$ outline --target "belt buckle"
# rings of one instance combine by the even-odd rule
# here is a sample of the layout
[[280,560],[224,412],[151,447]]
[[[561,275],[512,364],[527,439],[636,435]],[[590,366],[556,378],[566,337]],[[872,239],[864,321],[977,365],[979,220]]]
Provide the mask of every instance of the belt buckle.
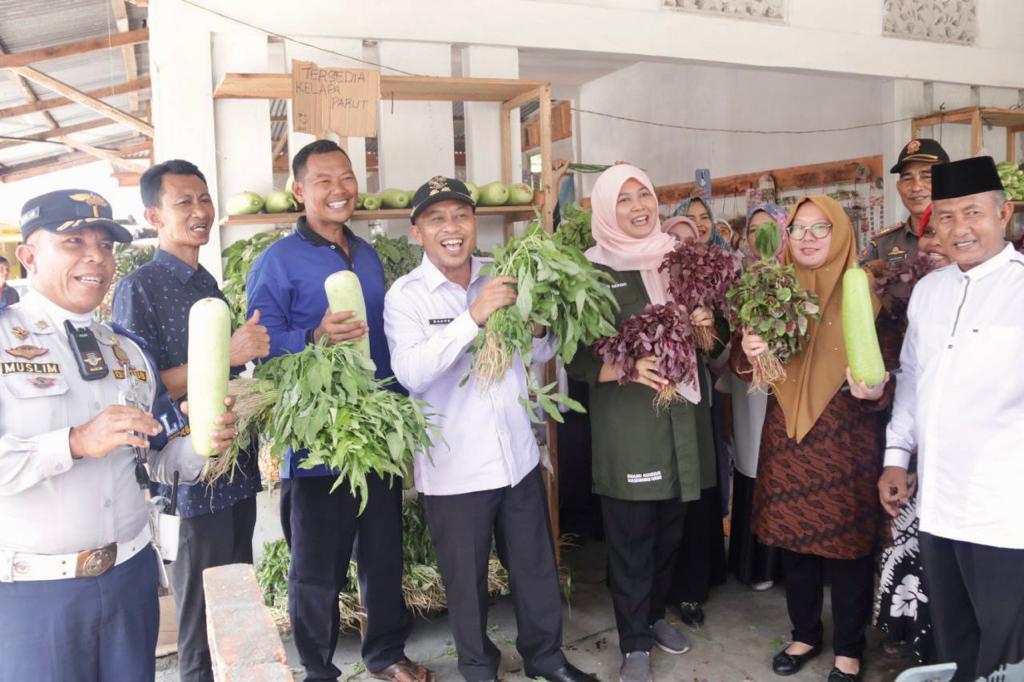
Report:
[[76,577],[97,577],[103,574],[113,566],[116,560],[117,552],[117,543],[111,543],[100,548],[92,550],[87,550],[79,553],[77,562]]

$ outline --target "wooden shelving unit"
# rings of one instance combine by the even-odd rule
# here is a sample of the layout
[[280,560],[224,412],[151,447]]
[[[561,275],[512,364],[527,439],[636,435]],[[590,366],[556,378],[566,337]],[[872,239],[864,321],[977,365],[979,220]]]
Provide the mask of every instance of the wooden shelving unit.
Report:
[[[510,79],[387,76],[381,75],[381,100],[497,102],[501,104],[501,126],[502,180],[508,184],[517,180],[511,176],[513,155],[520,152],[512,147],[512,112],[517,108],[534,101],[538,101],[542,169],[540,195],[544,200],[540,207],[544,226],[548,232],[553,231],[553,212],[558,193],[551,191],[552,173],[552,107],[549,82]],[[214,99],[290,99],[292,95],[292,79],[290,74],[244,73],[227,73],[214,90]],[[511,223],[523,219],[510,212],[506,217],[506,238],[510,233]]]
[[[304,213],[298,212],[291,213],[263,213],[228,217],[221,220],[221,226],[260,225],[291,225]],[[477,207],[476,212],[478,216],[501,216],[513,221],[532,220],[536,214],[535,210],[541,210],[543,206],[537,205],[515,206]],[[354,211],[351,219],[355,221],[362,221],[396,219],[408,219],[410,215],[410,209],[404,209],[358,210]]]
[[984,107],[968,107],[944,112],[937,112],[924,116],[914,118],[912,122],[912,138],[921,137],[921,128],[949,123],[956,124],[966,124],[971,126],[971,155],[978,155],[983,145],[982,139],[983,129],[985,125],[1006,128],[1006,161],[1017,161],[1016,135],[1024,131],[1024,109],[1008,109]]

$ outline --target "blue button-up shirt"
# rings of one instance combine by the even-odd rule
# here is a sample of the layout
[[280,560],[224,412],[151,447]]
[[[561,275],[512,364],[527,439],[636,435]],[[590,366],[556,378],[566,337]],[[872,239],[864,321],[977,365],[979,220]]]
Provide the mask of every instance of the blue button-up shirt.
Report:
[[[224,298],[213,276],[201,266],[195,269],[170,253],[158,249],[152,261],[143,265],[117,283],[113,301],[113,320],[143,339],[160,372],[188,363],[188,317],[191,306],[200,299],[208,297]],[[210,485],[203,482],[179,486],[178,513],[185,518],[209,514],[229,508],[240,501],[254,496],[263,489],[257,459],[253,454],[243,452],[239,458],[239,469],[233,477],[225,477]],[[232,369],[232,375],[237,375],[243,368]]]
[[[384,331],[383,313],[385,290],[384,272],[378,256],[370,244],[345,227],[349,250],[347,255],[340,245],[326,240],[309,227],[304,216],[297,221],[294,233],[277,241],[257,258],[250,270],[247,281],[248,315],[259,309],[261,323],[267,327],[270,337],[271,357],[302,351],[312,340],[313,331],[319,326],[329,306],[323,284],[329,275],[341,270],[351,270],[359,278],[365,303],[371,356],[376,366],[377,379],[392,377],[389,349]],[[282,478],[337,475],[323,465],[308,469],[299,468],[298,464],[306,454],[306,450],[294,451],[288,449],[282,467]]]

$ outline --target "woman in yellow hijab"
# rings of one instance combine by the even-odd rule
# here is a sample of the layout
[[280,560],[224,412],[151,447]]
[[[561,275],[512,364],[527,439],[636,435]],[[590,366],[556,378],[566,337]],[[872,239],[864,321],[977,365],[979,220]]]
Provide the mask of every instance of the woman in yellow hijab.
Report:
[[[789,615],[793,625],[792,642],[773,659],[773,670],[780,675],[792,675],[821,651],[823,628],[821,620],[824,577],[831,577],[835,665],[828,678],[829,682],[847,682],[859,679],[861,654],[873,599],[874,557],[882,525],[876,488],[883,450],[884,414],[892,397],[891,381],[874,388],[849,383],[842,327],[842,278],[846,270],[858,264],[854,230],[842,207],[827,196],[811,196],[800,199],[790,212],[787,224],[790,240],[783,261],[794,266],[802,288],[817,294],[822,318],[811,325],[802,351],[786,364],[786,380],[776,386],[774,396],[769,401],[762,436],[753,507],[753,527],[761,543],[781,549]],[[765,350],[763,339],[747,333],[742,340],[742,355],[734,354],[734,364],[742,373],[744,364]],[[879,332],[888,367],[898,363],[899,334],[883,325]]]

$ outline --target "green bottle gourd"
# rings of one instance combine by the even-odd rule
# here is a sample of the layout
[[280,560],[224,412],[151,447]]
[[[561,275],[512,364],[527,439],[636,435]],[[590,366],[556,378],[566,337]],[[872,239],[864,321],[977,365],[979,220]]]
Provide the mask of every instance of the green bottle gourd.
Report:
[[[367,318],[365,304],[360,282],[356,274],[348,270],[342,270],[334,273],[327,277],[324,283],[325,292],[328,299],[329,308],[332,313],[347,311],[354,311],[355,315],[349,322],[361,321],[365,323]],[[356,343],[358,348],[370,357],[369,337],[367,332]]]
[[850,268],[844,275],[842,285],[842,324],[848,365],[854,381],[863,381],[870,387],[876,386],[884,381],[885,369],[875,325],[875,316],[871,298],[869,278],[862,268]]
[[218,298],[209,297],[197,301],[191,308],[189,314],[189,331],[187,377],[190,436],[193,448],[197,454],[208,457],[214,454],[212,433],[222,428],[215,420],[226,412],[225,400],[228,391],[231,325],[231,313],[226,303]]

